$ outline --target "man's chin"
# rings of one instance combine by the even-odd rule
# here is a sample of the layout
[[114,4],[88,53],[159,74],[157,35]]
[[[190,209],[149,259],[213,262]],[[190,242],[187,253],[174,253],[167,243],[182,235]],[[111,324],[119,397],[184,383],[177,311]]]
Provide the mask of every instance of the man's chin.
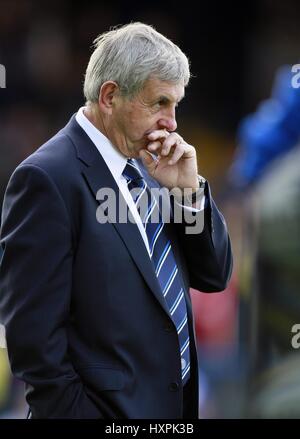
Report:
[[140,152],[141,150],[145,150],[146,148],[146,143],[142,147],[140,143],[138,146],[133,147],[132,151],[131,152],[131,157],[136,159],[140,157]]

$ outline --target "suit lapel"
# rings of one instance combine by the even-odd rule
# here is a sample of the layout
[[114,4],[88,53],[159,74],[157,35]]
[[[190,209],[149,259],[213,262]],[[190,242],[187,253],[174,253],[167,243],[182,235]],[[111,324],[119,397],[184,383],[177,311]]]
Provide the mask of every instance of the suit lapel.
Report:
[[87,183],[96,199],[97,193],[99,189],[106,188],[111,189],[116,197],[116,215],[117,221],[112,217],[110,217],[110,210],[108,209],[109,222],[114,226],[135,263],[140,272],[157,299],[168,314],[169,312],[167,305],[162,295],[161,290],[150,259],[137,225],[128,221],[125,223],[118,222],[119,214],[119,206],[126,203],[110,171],[100,153],[87,135],[78,124],[74,116],[64,130],[67,135],[71,138],[76,149],[78,158],[86,165],[83,170],[83,174]]

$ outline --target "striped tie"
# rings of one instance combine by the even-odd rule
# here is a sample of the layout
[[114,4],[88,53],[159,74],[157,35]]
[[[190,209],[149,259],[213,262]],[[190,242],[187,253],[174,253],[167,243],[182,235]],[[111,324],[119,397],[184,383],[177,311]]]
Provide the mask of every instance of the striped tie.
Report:
[[[187,381],[190,374],[190,361],[189,338],[186,304],[182,284],[179,276],[178,269],[173,253],[170,241],[167,236],[164,230],[164,226],[157,202],[155,198],[151,193],[140,171],[135,163],[132,159],[128,159],[124,170],[123,175],[127,181],[129,191],[130,191],[141,217],[149,241],[150,254],[159,283],[164,297],[169,309],[171,317],[176,327],[179,341],[181,357],[181,367],[183,386]],[[151,217],[159,220],[151,221]],[[143,213],[141,207],[146,205],[146,209],[144,206]]]

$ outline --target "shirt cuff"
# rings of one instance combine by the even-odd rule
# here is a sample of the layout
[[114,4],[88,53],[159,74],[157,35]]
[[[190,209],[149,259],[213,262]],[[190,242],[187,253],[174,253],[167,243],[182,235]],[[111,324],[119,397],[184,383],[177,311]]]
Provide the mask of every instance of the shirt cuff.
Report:
[[191,212],[199,212],[205,209],[207,203],[204,188],[205,190],[206,181],[203,177],[199,175],[198,177],[199,183],[199,187],[196,192],[192,193],[188,189],[183,190],[183,195],[179,198],[175,196],[175,202],[177,206]]
[[203,195],[197,199],[196,203],[195,203],[191,205],[191,203],[183,204],[175,200],[176,205],[188,211],[193,212],[199,212],[203,210],[204,210],[206,202],[206,198],[203,190]]

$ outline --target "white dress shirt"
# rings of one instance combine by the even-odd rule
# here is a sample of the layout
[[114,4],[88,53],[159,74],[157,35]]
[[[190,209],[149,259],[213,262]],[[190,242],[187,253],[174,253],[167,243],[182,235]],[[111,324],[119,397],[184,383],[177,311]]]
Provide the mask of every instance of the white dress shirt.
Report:
[[[116,182],[120,191],[123,196],[138,227],[144,242],[149,255],[150,255],[149,245],[147,235],[140,216],[128,188],[126,179],[122,174],[127,163],[127,158],[118,150],[113,145],[108,138],[93,125],[84,114],[83,110],[86,107],[81,107],[76,114],[76,120],[81,127],[86,133],[94,144],[103,158]],[[137,162],[134,163],[138,166]]]

